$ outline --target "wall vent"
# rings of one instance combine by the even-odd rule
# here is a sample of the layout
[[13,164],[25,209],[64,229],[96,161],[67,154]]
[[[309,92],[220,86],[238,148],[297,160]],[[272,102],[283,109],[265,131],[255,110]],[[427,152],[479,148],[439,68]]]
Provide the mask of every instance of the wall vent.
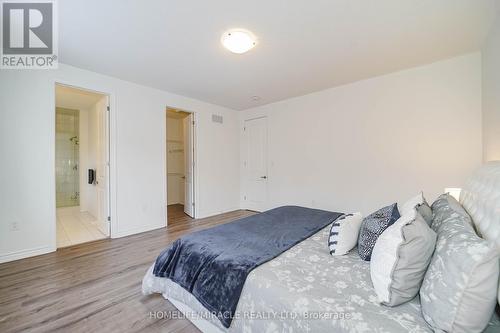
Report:
[[218,123],[222,124],[223,122],[223,116],[221,115],[212,114],[212,122]]

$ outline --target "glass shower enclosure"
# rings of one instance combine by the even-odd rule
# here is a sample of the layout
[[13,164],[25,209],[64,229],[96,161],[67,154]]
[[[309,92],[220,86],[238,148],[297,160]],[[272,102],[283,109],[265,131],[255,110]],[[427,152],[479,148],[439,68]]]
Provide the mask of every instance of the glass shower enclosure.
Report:
[[56,183],[56,207],[62,207],[79,206],[80,197],[79,194],[79,151],[79,111],[75,110],[60,108],[56,108],[56,151],[55,155]]

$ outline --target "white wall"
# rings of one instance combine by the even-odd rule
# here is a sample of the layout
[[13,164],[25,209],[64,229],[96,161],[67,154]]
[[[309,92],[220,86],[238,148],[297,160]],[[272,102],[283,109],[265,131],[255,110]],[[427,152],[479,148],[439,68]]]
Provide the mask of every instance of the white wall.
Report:
[[[54,85],[56,81],[111,94],[113,148],[111,162],[116,168],[110,177],[116,193],[112,193],[113,238],[165,226],[166,180],[166,150],[165,105],[197,112],[198,189],[196,198],[198,218],[237,209],[244,193],[239,187],[241,162],[239,142],[243,120],[267,114],[269,121],[269,207],[285,204],[297,204],[335,210],[348,211],[360,210],[366,213],[385,204],[404,199],[422,188],[431,200],[446,187],[461,186],[467,175],[481,163],[481,55],[472,54],[303,96],[249,110],[238,114],[231,110],[65,65],[56,70],[4,71],[0,72],[0,154],[5,157],[1,164],[0,177],[0,262],[55,250],[55,201],[54,148],[55,124]],[[211,113],[224,115],[224,124],[212,123]],[[12,230],[14,221],[20,230]]]
[[[198,112],[198,168],[197,215],[201,217],[238,208],[239,179],[238,117],[234,111],[224,108],[61,64],[59,70],[0,71],[0,152],[3,157],[0,172],[0,262],[55,250],[55,190],[54,157],[55,118],[54,85],[56,81],[111,94],[111,116],[115,126],[110,130],[115,146],[110,160],[117,170],[111,176],[112,185],[117,190],[112,195],[112,237],[122,236],[165,226],[166,188],[165,105]],[[211,113],[223,114],[225,120],[223,125],[211,123]],[[17,223],[19,230],[11,230],[13,222]]]
[[[407,199],[422,189],[431,201],[447,187],[460,187],[472,170],[481,164],[481,57],[479,52],[428,65],[362,81],[256,108],[242,112],[240,118],[240,139],[244,120],[265,115],[268,119],[269,160],[268,207],[291,204],[341,211],[360,211],[368,213],[386,204]],[[244,208],[244,190],[243,185],[240,198]],[[241,174],[243,178],[243,160],[240,160]]]
[[485,161],[500,160],[500,16],[496,21],[486,41],[482,51],[483,75],[483,158]]

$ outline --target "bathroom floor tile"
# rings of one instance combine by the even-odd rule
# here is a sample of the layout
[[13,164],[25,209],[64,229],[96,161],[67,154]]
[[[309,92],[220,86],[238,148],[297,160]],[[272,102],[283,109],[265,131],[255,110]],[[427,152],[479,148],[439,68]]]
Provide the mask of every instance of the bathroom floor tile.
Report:
[[87,212],[80,212],[80,206],[75,206],[73,207],[65,207],[57,209],[57,247],[64,247],[96,240],[100,239],[107,238],[107,235],[100,231],[97,220],[92,215]]

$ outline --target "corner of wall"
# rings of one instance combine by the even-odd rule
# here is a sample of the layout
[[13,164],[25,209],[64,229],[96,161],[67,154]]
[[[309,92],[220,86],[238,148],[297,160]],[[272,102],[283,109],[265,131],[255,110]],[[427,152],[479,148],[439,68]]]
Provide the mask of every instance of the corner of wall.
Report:
[[500,91],[500,14],[493,25],[486,39],[481,51],[482,81],[482,133],[483,155],[483,162],[494,160],[500,160],[500,97],[498,92]]

